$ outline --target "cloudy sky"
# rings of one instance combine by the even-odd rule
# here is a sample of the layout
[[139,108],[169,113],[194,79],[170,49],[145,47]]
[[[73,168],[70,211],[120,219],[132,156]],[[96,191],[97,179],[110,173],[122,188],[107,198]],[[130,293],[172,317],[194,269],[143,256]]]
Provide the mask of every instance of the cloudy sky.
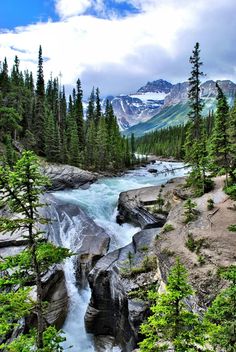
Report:
[[204,64],[203,69],[207,75],[205,79],[230,79],[236,82],[236,47],[235,43],[236,25],[235,17],[236,9],[236,0],[79,0],[7,0],[1,2],[0,23],[0,61],[6,56],[10,67],[16,54],[21,60],[21,69],[28,68],[36,74],[38,50],[40,43],[43,49],[45,78],[49,77],[51,72],[55,77],[62,72],[62,82],[68,89],[75,83],[76,79],[80,77],[85,96],[89,94],[93,86],[99,86],[102,95],[134,92],[148,81],[162,78],[174,83],[186,80],[191,69],[189,62],[189,57],[196,41],[200,41],[201,51],[201,57]]

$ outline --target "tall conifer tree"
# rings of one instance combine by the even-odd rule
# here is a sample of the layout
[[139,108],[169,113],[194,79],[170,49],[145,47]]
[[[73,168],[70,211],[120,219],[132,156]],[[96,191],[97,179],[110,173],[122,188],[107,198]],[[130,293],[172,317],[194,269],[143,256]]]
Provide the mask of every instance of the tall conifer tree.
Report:
[[42,48],[40,44],[39,50],[38,61],[38,67],[37,78],[36,89],[35,102],[34,121],[33,126],[36,142],[36,149],[38,153],[42,154],[44,150],[44,136],[43,129],[45,121],[45,88],[44,84],[43,65]]
[[230,163],[230,175],[235,183],[236,181],[236,99],[235,99],[233,108],[232,108],[230,113],[229,130],[229,137],[230,145],[229,149]]
[[77,125],[78,135],[79,150],[81,151],[84,149],[85,137],[84,119],[83,116],[83,105],[82,101],[83,97],[83,91],[82,91],[80,79],[78,79],[77,82],[76,98],[75,103],[75,116]]
[[222,90],[218,84],[216,85],[218,91],[217,102],[217,109],[215,117],[215,121],[212,135],[211,139],[210,150],[211,167],[217,172],[221,172],[223,171],[226,175],[226,184],[228,184],[228,177],[230,161],[229,158],[230,147],[228,130],[229,120],[229,106],[226,98]]
[[203,103],[200,97],[200,91],[201,77],[203,76],[203,72],[201,70],[202,63],[200,59],[200,52],[199,43],[196,43],[193,52],[192,56],[190,58],[190,63],[192,64],[192,68],[191,75],[189,79],[189,88],[188,95],[190,110],[189,115],[190,121],[186,136],[185,147],[185,161],[192,166],[192,171],[188,179],[189,184],[193,185],[196,189],[197,193],[201,194],[205,192],[207,186],[206,171],[206,135],[204,130],[204,126],[202,118]]

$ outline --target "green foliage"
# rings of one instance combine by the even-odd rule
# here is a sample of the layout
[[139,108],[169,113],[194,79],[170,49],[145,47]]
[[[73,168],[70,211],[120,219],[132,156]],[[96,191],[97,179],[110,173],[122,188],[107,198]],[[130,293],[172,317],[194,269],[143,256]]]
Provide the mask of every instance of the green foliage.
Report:
[[228,226],[228,230],[232,232],[236,232],[236,224],[233,224]]
[[228,129],[229,139],[229,152],[230,170],[230,175],[233,179],[234,182],[236,182],[236,99],[235,99],[233,108],[232,108],[230,112]]
[[[12,345],[7,344],[4,348],[10,351],[29,351],[34,350],[47,352],[52,351],[61,351],[55,347],[61,338],[57,333],[53,341],[52,330],[47,330],[49,335],[45,335],[43,292],[42,276],[47,272],[52,265],[59,263],[72,254],[68,249],[57,247],[51,243],[46,242],[41,226],[48,223],[48,219],[41,216],[40,209],[43,205],[40,200],[42,194],[45,186],[48,182],[47,178],[40,173],[38,160],[33,152],[26,151],[12,168],[0,166],[0,204],[4,204],[8,209],[10,217],[0,217],[0,233],[21,231],[23,236],[28,242],[24,250],[18,254],[1,259],[0,266],[0,270],[2,273],[0,280],[0,286],[1,290],[0,297],[2,312],[2,316],[0,323],[1,338],[4,340],[16,325],[18,320],[28,315],[33,311],[37,316],[37,334],[30,334],[30,337],[22,336],[13,342]],[[29,297],[30,289],[24,288],[35,284],[37,297],[35,302]],[[45,340],[45,336],[49,336],[51,333],[52,338],[51,342]],[[24,345],[24,348],[18,347]],[[11,290],[9,294],[9,287]]]
[[174,226],[171,224],[166,223],[163,227],[161,231],[162,233],[166,233],[171,231],[174,230]]
[[32,149],[39,155],[45,157],[49,162],[66,163],[79,167],[85,167],[92,170],[112,170],[122,169],[136,162],[134,155],[134,138],[130,141],[121,136],[118,124],[111,103],[107,102],[105,115],[102,111],[99,89],[93,90],[90,97],[87,112],[87,122],[84,121],[83,100],[83,93],[80,80],[76,81],[76,88],[69,97],[69,103],[67,108],[65,88],[61,86],[61,76],[57,78],[50,77],[45,90],[42,49],[40,45],[38,56],[38,66],[36,86],[35,88],[32,73],[27,71],[21,73],[19,60],[16,56],[11,75],[9,75],[7,62],[5,59],[0,70],[0,139],[6,146],[4,161],[12,165],[15,159],[12,140],[18,139],[26,149]]
[[155,303],[156,297],[157,284],[156,283],[152,283],[133,290],[128,293],[129,298],[134,299],[143,300],[141,301],[146,301],[150,304]]
[[57,331],[55,327],[51,326],[48,326],[43,333],[43,345],[44,347],[39,349],[36,347],[34,343],[36,338],[36,332],[37,331],[33,330],[27,335],[21,335],[12,342],[9,345],[5,346],[5,351],[12,352],[63,352],[63,348],[59,345],[66,339],[62,336],[63,332],[61,331]]
[[192,170],[188,179],[188,183],[196,189],[196,194],[200,195],[205,193],[208,187],[206,183],[207,179],[206,177],[207,157],[206,142],[207,132],[202,117],[203,104],[200,95],[200,85],[201,83],[200,78],[204,75],[201,71],[202,62],[200,60],[200,52],[199,43],[196,43],[190,61],[192,68],[191,75],[189,79],[188,101],[190,109],[189,114],[190,122],[188,126],[184,147],[185,151],[185,162],[191,165]]
[[184,214],[185,218],[183,222],[187,224],[188,223],[196,219],[197,215],[195,208],[196,208],[196,203],[194,202],[189,198],[184,204],[184,208],[185,208]]
[[214,126],[209,147],[210,151],[209,155],[210,157],[212,170],[217,173],[224,172],[226,175],[226,186],[228,182],[228,176],[230,165],[230,147],[228,130],[229,118],[229,106],[226,98],[218,84],[216,85],[218,91],[217,104],[217,109],[216,113]]
[[198,261],[200,265],[200,266],[204,265],[206,261],[204,256],[203,255],[199,255],[198,257]]
[[[5,336],[10,333],[13,329],[19,325],[18,321],[23,317],[27,316],[30,312],[32,308],[32,302],[28,299],[30,290],[29,288],[22,288],[9,292],[2,291],[0,294],[0,336],[1,338]],[[6,283],[9,285],[9,282]]]
[[156,258],[155,256],[145,255],[140,265],[139,266],[135,266],[133,262],[133,259],[134,257],[130,251],[128,254],[128,262],[129,266],[128,268],[126,267],[121,268],[121,275],[124,277],[128,278],[133,277],[137,275],[142,273],[149,272],[156,269],[157,264],[156,262]]
[[211,306],[208,310],[205,316],[205,323],[210,343],[217,351],[218,349],[230,352],[234,352],[236,349],[236,266],[230,266],[224,273],[223,271],[223,276],[229,283],[228,287],[220,293],[213,302]]
[[207,210],[212,210],[214,207],[214,200],[210,198],[210,199],[207,200]]
[[169,347],[173,346],[176,352],[191,351],[196,351],[196,348],[200,349],[203,344],[203,337],[201,333],[200,320],[198,316],[187,309],[186,300],[193,292],[187,281],[187,274],[186,270],[181,263],[177,260],[169,275],[166,288],[166,292],[162,294],[155,293],[150,295],[155,298],[155,303],[151,307],[152,315],[148,318],[147,322],[143,323],[140,330],[145,337],[143,341],[139,343],[141,352],[160,351],[167,351]]
[[0,140],[2,141],[5,134],[9,134],[13,137],[15,132],[19,132],[21,129],[20,122],[22,118],[21,117],[14,108],[10,107],[0,107]]
[[127,256],[129,263],[129,267],[131,271],[132,267],[134,255],[133,253],[129,251],[127,255]]
[[[155,132],[165,131],[176,126],[184,125],[186,122],[186,117],[189,111],[189,107],[187,103],[178,103],[178,104],[165,107],[149,120],[138,124],[129,128],[124,134],[130,137],[133,132],[137,138],[138,137],[145,138],[145,134],[151,135],[155,130]],[[167,150],[171,153],[171,149],[167,146]],[[158,148],[158,144],[156,144],[154,148]],[[173,149],[172,153],[175,153],[174,147]],[[156,155],[161,155],[160,153]],[[151,144],[150,147],[151,149]],[[171,155],[173,154],[168,154]]]
[[180,126],[170,127],[165,129],[157,130],[153,132],[146,134],[142,137],[136,139],[136,145],[137,145],[136,149],[138,153],[143,154],[150,154],[150,153],[166,157],[172,156],[178,159],[183,159],[183,145],[186,131],[186,127],[182,125],[178,125]]
[[236,200],[236,184],[233,184],[224,188],[225,193],[229,195],[232,199]]
[[195,252],[198,254],[199,254],[200,250],[204,244],[204,239],[195,240],[192,233],[188,233],[187,238],[187,242],[186,240],[185,245],[190,251]]
[[157,212],[162,212],[164,203],[164,199],[162,197],[162,189],[161,187],[157,198],[156,203],[158,206]]

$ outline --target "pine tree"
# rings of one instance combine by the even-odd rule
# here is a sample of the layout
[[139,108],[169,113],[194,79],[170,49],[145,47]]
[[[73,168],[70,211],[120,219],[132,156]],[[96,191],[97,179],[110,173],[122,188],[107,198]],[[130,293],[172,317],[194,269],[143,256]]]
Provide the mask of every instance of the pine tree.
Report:
[[[5,274],[1,277],[0,284],[1,290],[0,297],[0,301],[3,305],[3,317],[0,321],[0,330],[6,336],[14,326],[14,319],[26,316],[32,309],[37,317],[37,331],[36,336],[33,332],[28,336],[22,336],[12,343],[18,347],[14,349],[10,349],[10,351],[22,351],[22,341],[32,348],[27,349],[30,351],[37,346],[37,351],[58,351],[58,349],[52,348],[52,342],[58,336],[57,341],[61,341],[55,329],[50,332],[54,331],[51,341],[45,341],[45,333],[50,333],[47,328],[44,321],[43,289],[42,276],[54,264],[59,263],[64,259],[70,255],[69,250],[54,246],[53,244],[43,240],[43,234],[39,224],[46,224],[48,220],[41,216],[39,210],[43,206],[40,201],[40,197],[44,191],[43,187],[48,183],[47,179],[40,174],[38,161],[33,153],[28,151],[23,153],[22,158],[18,160],[12,171],[9,167],[0,167],[0,205],[7,205],[12,217],[0,217],[0,232],[8,232],[23,231],[24,237],[28,242],[25,249],[17,255],[4,258],[0,263],[0,270]],[[26,287],[33,284],[32,283],[36,285],[36,303],[29,299],[29,291]],[[18,285],[19,290],[15,294],[14,285]],[[9,285],[12,289],[9,297]],[[16,299],[20,299],[17,307],[16,303]],[[8,346],[1,346],[6,347],[8,351]]]
[[13,108],[2,107],[1,109],[0,107],[0,140],[3,140],[5,134],[9,134],[10,135],[12,139],[16,139],[17,134],[21,129],[20,123],[21,119],[21,116],[17,113],[15,109]]
[[87,128],[88,126],[93,119],[94,122],[95,116],[95,94],[94,89],[93,87],[91,94],[90,93],[90,97],[89,101],[86,116],[87,114]]
[[232,352],[236,351],[236,266],[230,266],[227,270],[223,275],[224,278],[229,281],[229,286],[219,294],[213,302],[211,306],[208,310],[205,316],[205,323],[207,328],[207,332],[210,338],[210,343],[215,349],[213,350],[219,349],[225,351]]
[[45,88],[44,84],[43,65],[42,48],[41,46],[39,47],[38,64],[37,80],[36,85],[35,105],[34,114],[33,125],[33,129],[36,141],[36,151],[41,155],[44,151],[44,133],[43,129],[45,121],[46,116],[45,105]]
[[229,131],[228,129],[229,137],[229,143],[230,141],[229,148],[230,168],[230,175],[234,183],[235,182],[236,184],[236,99],[235,99],[233,108],[232,108],[230,112],[229,125]]
[[218,91],[217,102],[217,110],[215,116],[215,121],[213,131],[211,138],[210,147],[210,152],[211,166],[213,170],[217,173],[222,173],[222,170],[226,175],[226,185],[228,185],[228,177],[230,162],[229,158],[230,144],[228,132],[229,116],[229,106],[226,98],[218,84],[216,86]]
[[84,126],[83,109],[83,105],[82,101],[83,97],[83,92],[81,87],[81,83],[79,79],[77,81],[77,87],[75,105],[75,116],[77,125],[78,135],[79,150],[82,151],[83,151],[85,142],[85,130]]
[[12,139],[10,135],[8,134],[7,133],[4,137],[5,151],[5,156],[4,160],[10,167],[11,168],[15,163],[17,159],[17,155],[13,147],[12,143]]
[[95,126],[98,127],[99,122],[102,115],[102,110],[101,106],[100,95],[99,88],[97,88],[96,91],[96,95],[95,102],[96,100],[95,113]]
[[109,160],[108,149],[108,144],[109,140],[108,139],[108,135],[106,123],[104,117],[101,117],[98,125],[96,139],[96,149],[95,160],[97,168],[101,170],[105,170],[107,168]]
[[135,159],[135,140],[133,132],[131,135],[130,145],[131,143],[131,157],[133,163]]
[[0,89],[2,93],[4,99],[10,89],[10,80],[8,74],[8,65],[6,57],[3,62],[2,68],[0,74]]
[[159,351],[167,351],[169,347],[173,346],[176,352],[184,352],[204,351],[204,338],[201,332],[200,321],[199,317],[188,309],[186,303],[186,299],[194,293],[187,281],[187,274],[186,270],[179,260],[177,260],[169,275],[166,288],[166,292],[162,294],[157,294],[150,291],[149,298],[156,301],[155,305],[151,306],[152,315],[148,318],[147,322],[141,325],[141,333],[146,337],[143,341],[139,343],[140,350],[144,352]]
[[46,116],[46,118],[44,126],[44,148],[46,157],[48,161],[52,161],[56,162],[60,161],[60,140],[59,136],[58,125],[52,113],[53,112],[48,112]]
[[77,126],[74,116],[73,115],[68,119],[70,119],[68,127],[68,156],[69,162],[70,164],[78,167],[81,161],[79,147],[78,133]]
[[95,150],[96,131],[93,119],[89,124],[87,129],[86,138],[85,160],[85,163],[86,167],[94,169],[95,165],[95,156],[96,148]]
[[188,179],[189,184],[195,187],[196,191],[199,195],[204,193],[208,187],[208,181],[206,177],[206,134],[204,130],[204,126],[203,121],[201,114],[203,109],[203,104],[200,97],[200,86],[201,82],[200,79],[203,75],[203,72],[201,70],[202,63],[200,60],[200,52],[199,43],[196,43],[195,48],[194,46],[193,54],[190,58],[190,63],[192,64],[192,68],[191,75],[189,79],[189,88],[188,95],[190,111],[188,115],[190,120],[186,136],[185,146],[185,162],[191,164],[192,170]]

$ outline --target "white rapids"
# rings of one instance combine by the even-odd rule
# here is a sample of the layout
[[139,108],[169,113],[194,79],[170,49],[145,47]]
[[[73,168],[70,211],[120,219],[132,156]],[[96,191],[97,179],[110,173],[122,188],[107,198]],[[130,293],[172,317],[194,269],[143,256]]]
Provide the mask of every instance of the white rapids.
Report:
[[[151,165],[127,172],[126,174],[120,177],[107,178],[101,179],[85,190],[79,189],[54,192],[53,196],[68,204],[76,204],[91,218],[110,235],[111,239],[110,251],[124,246],[130,243],[134,234],[139,231],[139,228],[129,224],[124,224],[121,226],[116,223],[117,208],[117,201],[120,193],[128,190],[163,184],[173,177],[178,177],[183,176],[189,171],[183,168],[183,163],[173,162],[157,162]],[[73,264],[73,257],[65,261],[64,268],[68,293],[69,293],[70,305],[68,316],[62,329],[66,337],[66,342],[62,344],[65,351],[70,346],[74,346],[67,350],[73,352],[97,352],[94,346],[93,336],[86,334],[84,323],[84,317],[90,298],[90,292],[89,288],[78,290],[75,284],[75,276]],[[60,241],[62,245],[73,250],[74,236],[78,236],[79,233],[70,228],[63,232],[63,224],[60,224]],[[104,346],[104,349],[99,348],[99,352],[116,352],[120,351],[119,347],[108,344],[110,346]],[[147,172],[148,168],[157,169],[157,174]]]

